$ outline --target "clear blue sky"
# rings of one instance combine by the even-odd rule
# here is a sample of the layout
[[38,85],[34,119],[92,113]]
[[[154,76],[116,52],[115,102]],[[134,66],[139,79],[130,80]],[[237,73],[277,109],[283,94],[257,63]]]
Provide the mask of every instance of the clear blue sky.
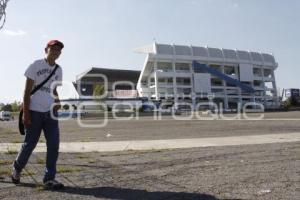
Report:
[[[74,81],[76,75],[91,67],[103,67],[141,70],[145,58],[144,54],[137,54],[133,52],[134,48],[153,43],[154,38],[159,43],[169,43],[191,45],[206,45],[212,47],[218,47],[267,52],[273,53],[279,65],[276,75],[278,88],[300,88],[300,65],[298,59],[300,55],[300,1],[296,0],[164,0],[28,0],[10,0],[7,6],[7,21],[4,28],[0,32],[0,65],[1,69],[0,80],[0,101],[5,103],[22,99],[25,79],[23,75],[26,68],[32,61],[43,57],[45,44],[50,39],[61,39],[65,44],[65,48],[58,62],[62,65],[64,73],[64,81]],[[65,93],[61,90],[61,94],[66,97]]]

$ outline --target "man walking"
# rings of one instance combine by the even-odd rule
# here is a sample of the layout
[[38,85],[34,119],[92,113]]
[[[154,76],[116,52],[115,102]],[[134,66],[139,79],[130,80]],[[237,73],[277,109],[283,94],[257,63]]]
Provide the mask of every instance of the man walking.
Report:
[[[26,81],[23,103],[23,121],[25,128],[25,137],[24,142],[18,155],[13,164],[12,182],[19,185],[21,172],[27,163],[29,158],[37,144],[42,130],[46,139],[47,151],[45,172],[43,180],[45,188],[52,189],[60,189],[64,187],[64,185],[55,180],[56,170],[56,163],[58,158],[59,142],[59,127],[57,119],[53,118],[52,113],[57,113],[57,109],[59,109],[59,100],[57,90],[56,91],[57,86],[61,85],[62,77],[62,68],[56,64],[56,60],[60,57],[61,51],[64,47],[63,43],[57,40],[52,40],[47,43],[45,50],[45,58],[36,61],[28,67],[25,73]],[[38,85],[48,78],[49,76],[50,78],[39,90],[32,95],[30,94],[34,87]],[[53,112],[51,112],[51,108],[53,108]],[[54,73],[51,72],[56,69]],[[55,102],[56,106],[53,106]]]

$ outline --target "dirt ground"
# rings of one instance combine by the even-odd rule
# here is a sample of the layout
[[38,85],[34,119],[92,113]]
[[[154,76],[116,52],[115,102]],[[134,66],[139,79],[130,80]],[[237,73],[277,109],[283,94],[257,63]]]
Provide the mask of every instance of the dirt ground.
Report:
[[[93,128],[94,127],[82,127],[75,118],[73,119],[65,121],[60,121],[61,139],[62,142],[78,142],[101,141],[138,140],[174,139],[187,138],[216,137],[234,136],[251,135],[268,134],[285,133],[300,132],[300,111],[293,112],[284,112],[264,113],[264,120],[247,120],[243,119],[239,120],[226,120],[222,119],[214,120],[203,120],[194,117],[191,121],[185,116],[180,116],[184,120],[175,120],[170,116],[163,116],[161,120],[155,119],[154,121],[153,117],[141,117],[137,119],[126,120],[108,119],[106,126]],[[8,122],[0,122],[0,142],[6,142],[17,143],[23,141],[23,136],[18,135],[18,130],[17,121],[12,121]],[[103,124],[104,119],[102,118],[97,119],[91,118],[82,120],[82,124],[97,126]],[[260,114],[251,114],[252,119]],[[45,140],[42,134],[41,141],[42,142],[46,141]],[[227,117],[232,117],[232,115],[224,115]]]
[[[9,152],[0,154],[0,199],[89,199],[154,200],[158,199],[179,200],[193,200],[206,199],[211,200],[224,199],[274,199],[293,200],[300,199],[300,142],[284,143],[219,147],[212,147],[170,150],[150,151],[130,151],[107,153],[60,153],[57,178],[66,185],[66,189],[58,192],[44,191],[41,184],[45,159],[45,153],[36,153],[32,155],[27,166],[23,172],[21,185],[15,186],[10,182],[11,164],[15,157],[17,152]],[[76,120],[60,121],[61,141],[66,142],[82,141],[86,142],[91,141],[144,140],[186,138],[197,138],[254,135],[284,133],[300,133],[300,112],[284,112],[280,113],[265,113],[265,120],[196,120],[175,120],[166,115],[162,120],[154,120],[150,117],[142,117],[138,120],[121,120],[109,119],[107,126],[100,128],[88,128],[80,127]],[[23,138],[17,132],[16,120],[12,122],[0,122],[0,142],[22,142]],[[95,124],[104,119],[86,119],[82,122],[88,124]],[[41,137],[41,143],[45,139]]]
[[[42,179],[45,154],[34,154],[31,158],[22,178],[22,183],[19,187],[11,184],[8,176],[3,171],[0,180],[0,199],[109,199],[134,200],[138,199],[149,200],[165,199],[172,200],[180,199],[194,200],[205,199],[209,200],[226,199],[270,199],[295,200],[300,198],[300,142],[290,143],[225,147],[217,147],[170,150],[139,152],[130,151],[128,152],[72,154],[68,153],[60,154],[57,178],[66,185],[66,189],[58,192],[44,191],[40,184]],[[2,170],[7,169],[9,174],[10,162],[16,155],[1,154],[2,160],[4,164],[0,165]]]

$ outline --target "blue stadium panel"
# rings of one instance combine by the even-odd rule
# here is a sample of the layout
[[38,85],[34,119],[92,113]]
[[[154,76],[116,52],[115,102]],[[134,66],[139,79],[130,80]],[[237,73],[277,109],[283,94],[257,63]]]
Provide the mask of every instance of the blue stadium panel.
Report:
[[209,73],[220,78],[221,79],[227,82],[235,85],[245,91],[250,93],[254,93],[255,91],[253,88],[245,84],[224,74],[217,70],[210,67],[205,64],[198,63],[197,61],[193,61],[192,65],[195,73]]

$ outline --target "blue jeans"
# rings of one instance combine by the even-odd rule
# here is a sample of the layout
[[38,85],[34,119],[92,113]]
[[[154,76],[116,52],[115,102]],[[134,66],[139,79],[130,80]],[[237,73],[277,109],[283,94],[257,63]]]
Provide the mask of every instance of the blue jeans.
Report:
[[42,112],[30,111],[31,119],[31,125],[25,129],[25,139],[20,151],[16,159],[13,164],[16,171],[21,172],[27,163],[29,158],[37,144],[39,140],[42,129],[45,136],[47,148],[46,164],[45,173],[43,180],[44,182],[55,179],[56,171],[56,163],[58,158],[59,142],[59,130],[58,121],[52,118],[49,112]]

